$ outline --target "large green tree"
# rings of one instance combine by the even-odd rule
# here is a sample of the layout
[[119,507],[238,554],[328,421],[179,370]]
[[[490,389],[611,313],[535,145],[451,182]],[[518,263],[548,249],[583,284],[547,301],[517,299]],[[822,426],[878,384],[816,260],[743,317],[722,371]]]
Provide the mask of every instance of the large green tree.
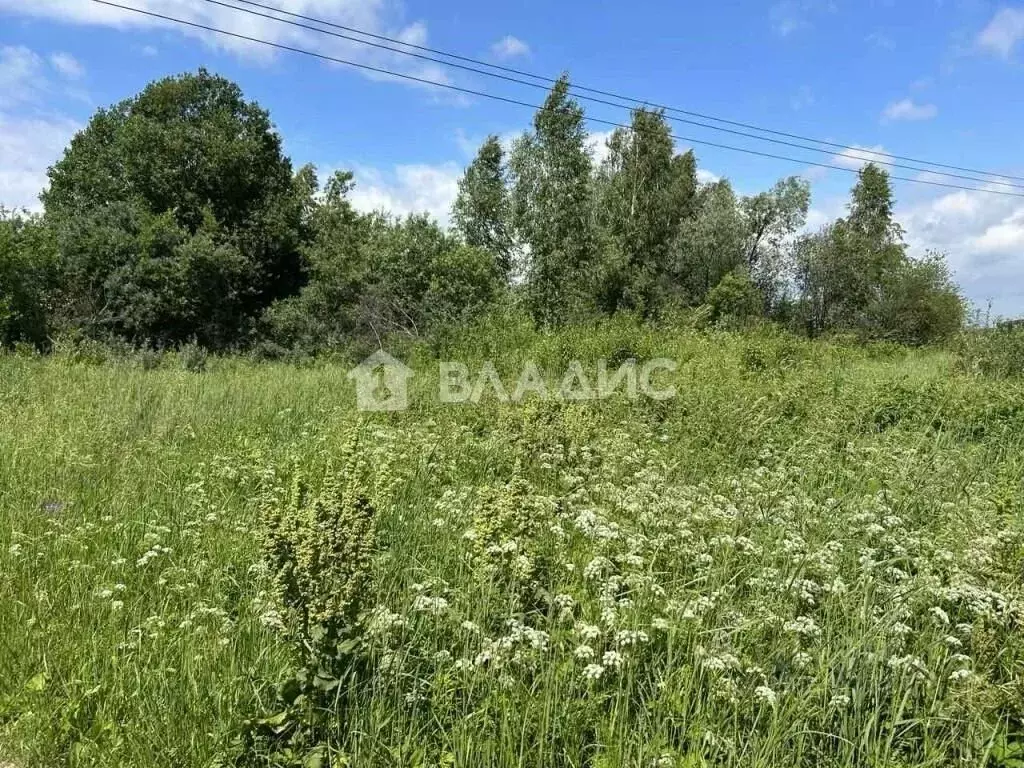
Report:
[[943,257],[934,253],[919,261],[908,257],[902,229],[894,216],[894,200],[888,174],[874,164],[868,164],[859,172],[857,184],[852,189],[848,216],[835,222],[816,234],[801,238],[796,249],[797,277],[808,330],[811,335],[837,329],[851,330],[869,338],[883,338],[912,343],[923,343],[948,336],[963,323],[964,303],[953,283]]
[[808,182],[798,177],[789,177],[779,181],[769,190],[743,199],[739,205],[746,229],[745,258],[748,273],[763,295],[767,305],[764,309],[768,311],[784,291],[790,270],[791,242],[794,235],[805,223],[810,202],[810,191]]
[[672,135],[662,113],[639,109],[634,111],[630,129],[617,129],[608,141],[608,155],[600,171],[598,216],[609,236],[609,251],[603,283],[602,303],[607,311],[626,308],[649,314],[656,312],[661,305],[666,290],[672,242],[679,225],[685,196],[683,169],[674,165]]
[[702,303],[709,293],[727,274],[745,265],[745,247],[747,230],[740,211],[737,198],[729,182],[722,179],[705,185],[697,193],[693,216],[682,221],[673,246],[673,285],[684,303],[694,305]]
[[256,315],[273,300],[297,291],[303,277],[299,250],[310,189],[307,177],[295,177],[266,111],[246,99],[234,83],[202,71],[153,82],[138,95],[108,109],[99,110],[50,171],[50,187],[43,197],[47,220],[57,236],[63,280],[62,312],[64,321],[101,335],[118,335],[136,342],[174,343],[193,338],[213,347],[237,344]]
[[473,318],[495,299],[503,287],[502,272],[492,251],[463,242],[423,214],[399,219],[383,213],[361,214],[354,209],[348,198],[354,184],[351,172],[338,172],[330,179],[308,214],[309,243],[302,249],[309,277],[300,294],[275,303],[266,313],[264,327],[270,340],[281,347],[314,351],[350,344],[377,344],[387,333],[417,336],[438,331]]
[[542,107],[535,115],[533,131],[517,140],[511,156],[513,219],[518,235],[528,253],[529,261],[525,288],[527,304],[536,321],[543,325],[551,325],[583,317],[593,310],[598,251],[593,202],[592,161],[586,145],[587,135],[582,107],[570,97],[568,78],[564,75],[556,83]]
[[467,245],[484,249],[493,253],[498,266],[506,281],[510,278],[514,267],[513,260],[514,241],[511,222],[511,205],[503,150],[497,137],[492,135],[485,142],[459,182],[459,191],[453,207],[453,219],[455,227]]

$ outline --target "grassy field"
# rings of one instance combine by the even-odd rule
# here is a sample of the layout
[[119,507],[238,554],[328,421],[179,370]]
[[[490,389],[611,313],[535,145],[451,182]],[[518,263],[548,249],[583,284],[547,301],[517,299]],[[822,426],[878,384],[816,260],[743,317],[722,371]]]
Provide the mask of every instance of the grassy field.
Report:
[[[360,414],[342,362],[303,366],[215,359],[194,373],[169,356],[161,365],[6,357],[0,360],[0,757],[16,766],[202,766],[238,764],[381,766],[1018,766],[1024,764],[1024,387],[963,374],[944,352],[806,342],[776,335],[654,331],[619,323],[543,336],[522,325],[480,331],[438,346],[397,350],[418,371],[409,412]],[[436,358],[462,360],[472,368],[489,358],[512,382],[526,359],[550,371],[628,357],[677,359],[673,400],[437,404]],[[312,651],[300,611],[345,617],[348,642],[329,671]],[[272,544],[290,535],[308,549],[301,594],[284,595]],[[358,542],[317,525],[353,514],[364,509]],[[309,495],[287,497],[300,479]]]

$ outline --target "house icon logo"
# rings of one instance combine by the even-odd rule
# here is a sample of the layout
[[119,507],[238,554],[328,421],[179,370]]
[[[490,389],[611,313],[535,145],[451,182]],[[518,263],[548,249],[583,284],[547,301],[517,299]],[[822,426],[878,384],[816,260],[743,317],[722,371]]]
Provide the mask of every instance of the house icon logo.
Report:
[[362,411],[372,411],[381,412],[406,410],[408,406],[407,381],[414,375],[414,371],[392,356],[381,350],[366,358],[345,377],[355,382],[358,409]]

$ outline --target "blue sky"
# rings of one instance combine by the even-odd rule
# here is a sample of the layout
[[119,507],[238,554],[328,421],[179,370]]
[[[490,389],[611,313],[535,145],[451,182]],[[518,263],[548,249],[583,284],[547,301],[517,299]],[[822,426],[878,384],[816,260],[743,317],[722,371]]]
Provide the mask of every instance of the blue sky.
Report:
[[[652,0],[628,4],[539,0],[495,5],[459,0],[261,0],[280,8],[543,74],[568,71],[578,83],[673,106],[842,143],[1024,177],[1024,4],[958,0],[786,0],[762,3],[743,0],[699,4]],[[0,0],[0,204],[34,207],[48,167],[95,109],[127,97],[155,78],[205,66],[239,82],[246,94],[270,110],[294,162],[356,171],[356,205],[397,211],[426,210],[444,221],[462,168],[487,133],[511,137],[529,125],[528,109],[375,76],[307,57],[166,24],[83,0]],[[1001,314],[1024,314],[1024,199],[896,183],[897,209],[913,251],[944,250],[970,299]],[[141,8],[418,76],[536,103],[544,97],[539,91],[451,70],[226,10],[201,0],[116,0]],[[842,213],[853,175],[695,145],[701,167],[709,175],[729,177],[742,194],[758,191],[784,175],[802,174],[812,182],[811,228]],[[673,126],[679,135],[856,168],[859,160],[777,146],[686,125]],[[629,119],[624,110],[585,104],[590,116],[617,121]],[[608,126],[595,126],[594,148],[599,155]]]

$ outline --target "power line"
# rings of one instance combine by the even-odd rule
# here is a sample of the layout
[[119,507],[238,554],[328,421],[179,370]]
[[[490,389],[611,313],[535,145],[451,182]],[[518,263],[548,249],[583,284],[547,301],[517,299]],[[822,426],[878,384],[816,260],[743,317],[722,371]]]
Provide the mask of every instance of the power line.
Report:
[[[339,33],[302,23],[281,18],[217,0],[205,0],[205,2],[235,11],[316,32],[337,38],[461,70],[547,91],[548,84],[531,82],[518,78],[421,54]],[[765,142],[833,156],[835,151],[732,129],[684,118],[668,117],[673,121]],[[885,166],[985,184],[988,183],[1024,191],[1023,185],[948,172],[940,172],[929,169],[865,157],[854,157],[854,159],[872,162]],[[631,105],[612,102],[604,99],[574,94],[577,98],[590,102],[622,109],[633,109]],[[247,0],[233,0],[288,15],[287,12]],[[331,22],[316,20],[320,24],[331,25]]]
[[[91,0],[99,4],[230,37],[290,52],[297,53],[375,73],[407,80],[430,86],[537,110],[544,110],[543,106],[477,90],[403,73],[266,40],[218,28],[104,0]],[[670,134],[671,138],[679,141],[733,151],[766,158],[857,174],[857,170],[842,166],[795,158],[688,137]],[[894,180],[952,189],[1024,198],[1024,194],[992,189],[984,189],[900,176],[889,176]],[[629,125],[599,118],[585,117],[585,121],[630,130]]]
[[[571,89],[630,102],[639,106],[647,106],[670,113],[689,116],[787,138],[810,142],[865,155],[871,155],[996,178],[1008,179],[1024,182],[1024,177],[947,164],[815,138],[793,133],[766,128],[754,124],[722,118],[708,114],[655,103],[650,101],[572,83]],[[549,85],[557,82],[554,78],[429,47],[406,42],[401,40],[310,16],[284,10],[252,0],[232,0],[238,4],[256,7],[294,18],[313,22],[378,40],[519,76],[533,78]],[[458,66],[447,62],[437,62],[451,66]],[[278,21],[289,23],[282,19],[271,17]],[[871,160],[862,156],[854,159]],[[357,40],[370,46],[370,42]],[[927,169],[911,169],[927,172]],[[972,179],[976,181],[988,181],[981,179]],[[408,51],[398,51],[410,55]],[[956,174],[939,174],[949,176]],[[1006,186],[1017,187],[1012,184]]]

